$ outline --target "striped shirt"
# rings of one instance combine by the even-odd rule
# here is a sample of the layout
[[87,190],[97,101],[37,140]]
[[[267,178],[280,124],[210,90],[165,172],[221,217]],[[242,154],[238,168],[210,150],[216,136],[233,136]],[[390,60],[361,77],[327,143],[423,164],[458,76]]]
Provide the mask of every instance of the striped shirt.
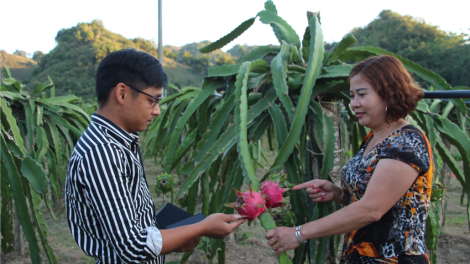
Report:
[[164,256],[159,256],[162,248],[162,238],[160,232],[155,226],[155,208],[151,198],[143,167],[138,141],[137,133],[128,133],[124,130],[106,118],[94,113],[90,124],[76,145],[70,159],[66,179],[66,185],[65,196],[68,221],[71,232],[78,245],[86,254],[95,258],[97,263],[164,263]]

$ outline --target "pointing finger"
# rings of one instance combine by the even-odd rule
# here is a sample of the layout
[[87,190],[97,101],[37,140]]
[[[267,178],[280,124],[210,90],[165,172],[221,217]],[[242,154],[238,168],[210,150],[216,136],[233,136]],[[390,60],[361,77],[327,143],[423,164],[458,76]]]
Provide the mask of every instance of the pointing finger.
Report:
[[314,186],[314,181],[310,181],[308,182],[302,183],[291,188],[291,190],[296,190],[305,189],[312,186],[313,184]]

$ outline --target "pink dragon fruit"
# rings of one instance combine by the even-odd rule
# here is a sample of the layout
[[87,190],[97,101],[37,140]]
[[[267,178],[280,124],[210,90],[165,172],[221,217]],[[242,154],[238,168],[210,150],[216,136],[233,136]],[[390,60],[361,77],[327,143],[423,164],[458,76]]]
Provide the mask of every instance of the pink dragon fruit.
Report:
[[269,209],[273,208],[280,207],[282,206],[283,198],[283,193],[288,190],[283,188],[279,187],[279,183],[271,181],[263,181],[261,185],[261,194],[266,195],[265,199],[266,201],[266,207]]
[[256,224],[256,218],[265,212],[266,212],[266,208],[264,199],[262,195],[258,192],[253,191],[252,187],[250,186],[248,191],[242,193],[236,189],[230,189],[237,192],[237,200],[233,203],[224,204],[228,207],[233,207],[242,217],[248,220],[249,226],[253,220]]

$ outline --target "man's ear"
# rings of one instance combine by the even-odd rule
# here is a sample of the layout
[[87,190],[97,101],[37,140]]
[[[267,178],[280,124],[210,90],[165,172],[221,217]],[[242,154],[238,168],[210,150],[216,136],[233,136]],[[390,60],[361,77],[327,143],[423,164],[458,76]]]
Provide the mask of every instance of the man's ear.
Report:
[[126,99],[127,95],[126,93],[125,86],[123,83],[118,83],[112,93],[116,100],[119,104],[123,104],[125,99]]

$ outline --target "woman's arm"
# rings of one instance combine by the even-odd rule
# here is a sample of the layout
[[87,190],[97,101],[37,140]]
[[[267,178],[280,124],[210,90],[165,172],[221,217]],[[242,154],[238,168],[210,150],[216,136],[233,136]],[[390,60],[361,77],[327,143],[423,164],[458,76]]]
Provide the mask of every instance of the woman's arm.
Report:
[[[362,199],[339,210],[332,214],[312,222],[302,225],[301,232],[302,239],[310,239],[347,233],[358,229],[379,220],[406,192],[411,186],[419,174],[416,169],[403,162],[391,159],[384,159],[379,161],[368,185],[365,193]],[[295,235],[295,228],[277,228],[266,233],[269,245],[273,245],[271,238],[276,241],[274,249],[276,249],[278,255],[283,251],[295,248],[300,245]]]

